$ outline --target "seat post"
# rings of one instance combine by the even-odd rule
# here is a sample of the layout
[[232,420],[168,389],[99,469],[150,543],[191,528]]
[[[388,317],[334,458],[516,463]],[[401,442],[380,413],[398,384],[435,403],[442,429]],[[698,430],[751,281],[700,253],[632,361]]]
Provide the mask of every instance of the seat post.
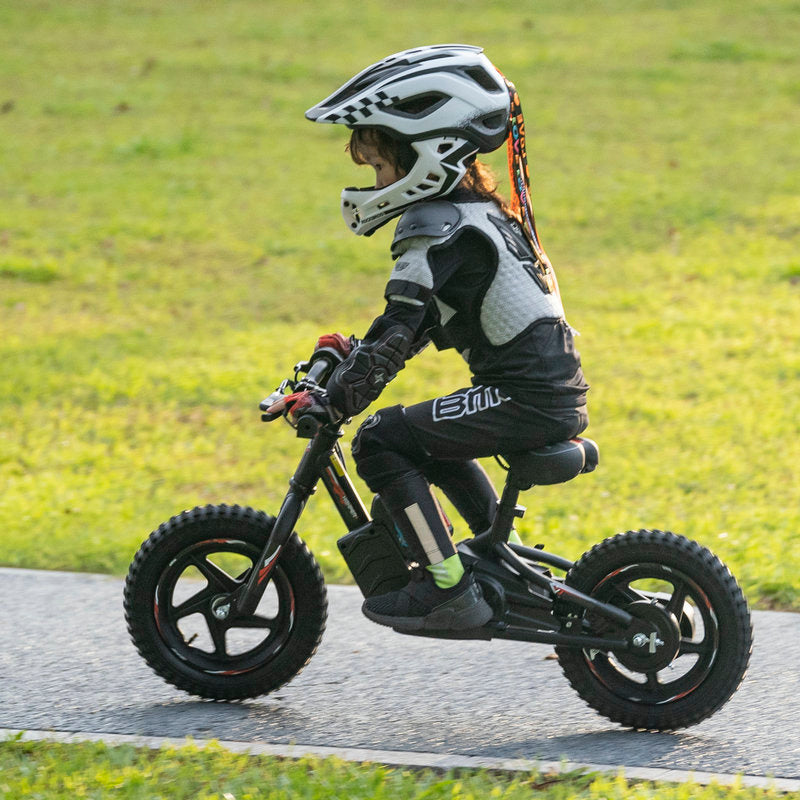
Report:
[[497,510],[490,529],[489,542],[490,548],[500,543],[508,542],[508,536],[513,526],[515,518],[522,517],[525,511],[525,507],[517,505],[517,501],[522,488],[515,479],[513,469],[508,473],[502,494],[497,504]]

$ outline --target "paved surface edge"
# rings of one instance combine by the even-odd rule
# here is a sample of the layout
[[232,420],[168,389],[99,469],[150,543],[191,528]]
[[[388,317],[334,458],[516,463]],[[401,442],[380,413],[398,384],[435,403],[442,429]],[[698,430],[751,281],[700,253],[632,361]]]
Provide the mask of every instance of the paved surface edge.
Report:
[[0,728],[0,738],[18,737],[21,741],[51,741],[64,743],[103,742],[109,745],[127,744],[156,749],[169,746],[179,747],[191,744],[200,747],[208,746],[212,742],[232,752],[288,758],[299,758],[310,756],[324,758],[333,757],[352,762],[368,762],[388,765],[449,770],[460,768],[483,769],[511,772],[529,771],[534,768],[543,773],[556,774],[579,771],[624,774],[628,779],[666,782],[729,785],[769,788],[787,792],[800,792],[800,780],[754,775],[743,775],[629,767],[561,761],[529,761],[521,759],[497,759],[455,754],[445,754],[315,746],[296,744],[288,745],[218,740],[184,739],[161,737],[62,731],[26,730]]

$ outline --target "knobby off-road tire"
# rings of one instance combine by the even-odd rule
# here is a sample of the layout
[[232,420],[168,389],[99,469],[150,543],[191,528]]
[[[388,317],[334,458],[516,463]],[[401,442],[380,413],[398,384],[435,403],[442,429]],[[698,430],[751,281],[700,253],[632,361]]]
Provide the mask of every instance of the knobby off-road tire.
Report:
[[[620,534],[601,542],[581,557],[566,575],[566,583],[592,596],[626,609],[631,615],[646,619],[661,619],[662,638],[678,649],[673,660],[666,666],[645,646],[637,652],[614,654],[557,646],[557,656],[567,679],[583,700],[600,714],[627,727],[652,730],[673,730],[698,723],[721,708],[738,688],[747,669],[752,645],[752,627],[748,605],[739,586],[725,565],[707,549],[681,536],[659,530],[639,530]],[[608,623],[591,613],[575,609],[576,617],[598,634],[608,631]]]
[[258,559],[274,523],[274,518],[250,508],[220,505],[192,509],[170,519],[150,535],[137,553],[129,569],[124,592],[124,610],[133,643],[150,667],[170,684],[193,695],[216,700],[238,700],[266,694],[286,683],[302,670],[316,650],[324,631],[327,614],[327,597],[323,577],[313,555],[294,532],[288,541],[271,573],[267,593],[251,617],[221,621],[214,612],[246,578]]

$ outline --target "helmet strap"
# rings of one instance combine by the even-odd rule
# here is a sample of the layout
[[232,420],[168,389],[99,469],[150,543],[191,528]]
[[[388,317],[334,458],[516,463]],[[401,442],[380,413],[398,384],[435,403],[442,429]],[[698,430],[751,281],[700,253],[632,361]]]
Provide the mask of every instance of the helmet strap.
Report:
[[536,228],[530,193],[530,181],[525,138],[525,124],[519,95],[513,83],[503,76],[507,87],[510,99],[510,128],[507,144],[508,165],[511,188],[511,199],[510,208],[513,214],[521,220],[523,230],[539,263],[550,291],[557,291],[553,271],[547,255],[541,245]]

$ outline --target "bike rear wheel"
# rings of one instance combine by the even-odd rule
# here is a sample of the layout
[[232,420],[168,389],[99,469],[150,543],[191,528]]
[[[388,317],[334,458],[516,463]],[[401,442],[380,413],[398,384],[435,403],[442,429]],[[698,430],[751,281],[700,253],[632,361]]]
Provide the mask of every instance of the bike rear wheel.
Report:
[[[568,680],[585,702],[605,717],[628,727],[655,730],[671,730],[696,724],[720,709],[737,689],[747,669],[752,646],[752,629],[748,605],[737,582],[722,562],[711,551],[681,536],[666,531],[644,530],[626,532],[601,542],[585,554],[566,575],[566,583],[606,603],[614,604],[659,630],[649,640],[641,636],[640,647],[615,654],[557,646],[558,659]],[[598,636],[608,631],[610,625],[598,615],[573,609],[574,621]]]
[[323,635],[327,614],[327,597],[322,574],[312,554],[295,533],[289,538],[272,573],[264,596],[253,614],[243,618],[230,612],[230,595],[245,582],[259,559],[275,519],[250,508],[220,505],[192,509],[169,520],[152,533],[137,553],[127,575],[124,596],[125,615],[132,641],[149,666],[169,683],[191,694],[217,700],[239,700],[269,693],[296,676],[315,652]]

